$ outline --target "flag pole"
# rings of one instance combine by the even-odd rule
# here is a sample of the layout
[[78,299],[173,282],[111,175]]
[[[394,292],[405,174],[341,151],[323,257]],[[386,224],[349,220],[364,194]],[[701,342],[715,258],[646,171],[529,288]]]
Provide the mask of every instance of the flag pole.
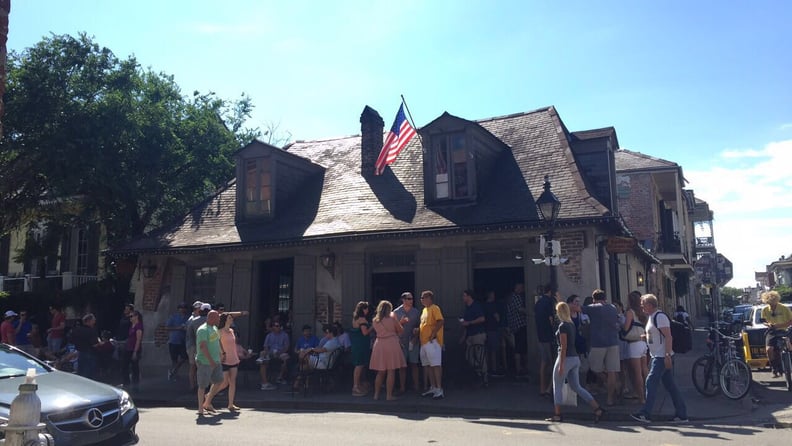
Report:
[[416,129],[416,135],[417,135],[423,147],[423,143],[422,138],[420,134],[417,130],[417,126],[415,125],[414,120],[412,117],[410,110],[403,95],[404,94],[400,94],[401,99],[404,106],[407,112],[408,118],[410,122],[414,129]]

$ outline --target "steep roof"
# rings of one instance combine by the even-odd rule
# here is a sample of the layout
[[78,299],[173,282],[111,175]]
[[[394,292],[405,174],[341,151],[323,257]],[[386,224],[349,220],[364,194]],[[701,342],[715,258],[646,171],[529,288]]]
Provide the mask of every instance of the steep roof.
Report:
[[622,149],[615,152],[615,159],[616,169],[618,172],[671,169],[682,169],[677,163],[654,157],[638,152]]
[[549,173],[553,192],[562,203],[559,219],[574,223],[606,216],[609,210],[589,194],[579,173],[568,142],[569,136],[553,106],[538,110],[476,121],[481,126],[508,146],[489,172],[480,173],[477,203],[464,206],[427,207],[424,203],[423,154],[421,142],[417,136],[407,145],[398,158],[381,176],[360,175],[361,137],[353,136],[323,140],[296,142],[285,148],[288,152],[325,168],[324,172],[309,181],[291,203],[278,207],[276,217],[271,221],[252,224],[235,224],[236,181],[229,182],[228,186],[196,207],[179,222],[115,249],[116,253],[156,250],[190,250],[202,248],[231,248],[242,245],[276,245],[350,237],[414,235],[439,231],[496,230],[500,228],[541,227],[535,203],[541,193],[544,175]]

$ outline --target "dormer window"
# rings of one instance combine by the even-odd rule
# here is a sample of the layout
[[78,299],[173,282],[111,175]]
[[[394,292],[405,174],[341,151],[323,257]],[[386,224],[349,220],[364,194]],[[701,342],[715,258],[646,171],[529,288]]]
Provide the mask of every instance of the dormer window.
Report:
[[431,139],[431,177],[433,181],[433,198],[438,201],[453,200],[467,200],[475,198],[475,167],[465,132],[454,132],[445,134],[433,135]]
[[272,194],[273,196],[272,181],[271,162],[269,157],[262,157],[258,158],[250,159],[245,160],[245,212],[248,217],[270,217],[272,213]]

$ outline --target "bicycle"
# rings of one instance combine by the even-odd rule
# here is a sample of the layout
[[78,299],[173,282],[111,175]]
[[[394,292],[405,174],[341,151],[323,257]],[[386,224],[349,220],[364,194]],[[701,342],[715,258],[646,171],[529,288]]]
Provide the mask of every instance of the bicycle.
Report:
[[790,343],[792,339],[792,328],[791,328],[781,335],[780,335],[773,340],[774,344],[774,347],[780,356],[780,360],[782,368],[781,370],[786,382],[787,388],[788,391],[792,392],[792,347]]
[[714,335],[715,341],[711,352],[699,358],[695,361],[691,371],[693,384],[697,391],[705,396],[715,396],[720,390],[727,398],[735,400],[743,398],[749,392],[752,379],[752,373],[746,362],[738,356],[736,342],[740,339],[739,335],[732,336],[722,333],[713,325],[710,329],[710,334]]

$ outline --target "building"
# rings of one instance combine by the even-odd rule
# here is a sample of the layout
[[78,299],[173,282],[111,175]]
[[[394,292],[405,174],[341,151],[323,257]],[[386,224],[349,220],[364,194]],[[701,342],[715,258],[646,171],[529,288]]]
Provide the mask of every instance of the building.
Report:
[[[361,135],[314,141],[298,141],[282,149],[255,140],[236,154],[236,178],[177,222],[115,249],[110,254],[118,258],[137,256],[143,274],[134,275],[135,306],[144,312],[147,344],[163,341],[162,325],[180,301],[223,302],[228,309],[251,310],[252,318],[237,321],[244,344],[258,346],[264,338],[264,320],[280,313],[292,327],[340,321],[347,326],[357,301],[397,300],[403,291],[433,290],[446,318],[450,340],[461,331],[456,318],[462,311],[461,291],[471,287],[480,296],[491,290],[505,298],[517,283],[524,283],[528,294],[529,336],[534,339],[532,311],[535,290],[550,280],[550,267],[531,260],[540,257],[539,239],[549,229],[537,212],[536,199],[542,194],[545,174],[562,206],[554,230],[568,263],[556,267],[561,294],[590,295],[595,288],[603,288],[620,297],[639,285],[637,276],[619,265],[648,265],[658,260],[633,239],[618,212],[614,155],[619,146],[613,129],[569,133],[554,107],[472,122],[446,113],[424,126],[383,175],[374,176],[374,166],[383,144],[384,121],[376,111],[366,106],[360,117]],[[155,349],[143,359],[155,364],[168,364],[166,349]]]

